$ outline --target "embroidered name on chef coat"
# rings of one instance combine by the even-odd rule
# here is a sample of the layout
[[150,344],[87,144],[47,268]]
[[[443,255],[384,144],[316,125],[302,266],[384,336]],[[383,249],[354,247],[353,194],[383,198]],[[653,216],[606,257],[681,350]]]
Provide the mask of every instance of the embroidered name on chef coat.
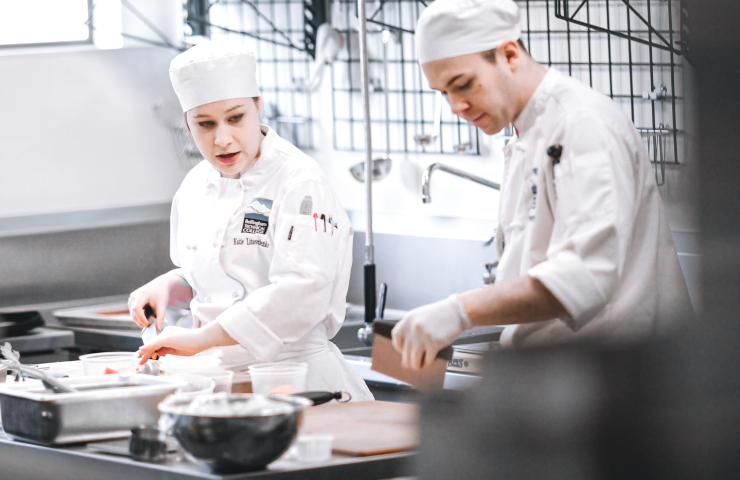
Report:
[[272,207],[273,201],[268,199],[260,198],[254,198],[251,203],[247,206],[242,227],[241,233],[258,234],[265,234],[269,225],[269,216]]

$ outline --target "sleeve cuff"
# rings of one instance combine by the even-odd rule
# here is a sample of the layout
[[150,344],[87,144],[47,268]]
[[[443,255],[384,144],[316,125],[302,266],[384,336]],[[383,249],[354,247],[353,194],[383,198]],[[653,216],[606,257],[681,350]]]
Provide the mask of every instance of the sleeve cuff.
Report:
[[272,362],[282,350],[283,344],[280,338],[241,304],[236,304],[219,315],[216,319],[227,333],[242,346],[247,349],[258,359],[263,362]]
[[576,331],[581,328],[599,313],[607,303],[606,297],[597,284],[581,258],[573,252],[565,251],[553,258],[534,266],[528,271],[528,275],[539,280],[560,302],[570,315],[561,319],[565,323],[573,330]]

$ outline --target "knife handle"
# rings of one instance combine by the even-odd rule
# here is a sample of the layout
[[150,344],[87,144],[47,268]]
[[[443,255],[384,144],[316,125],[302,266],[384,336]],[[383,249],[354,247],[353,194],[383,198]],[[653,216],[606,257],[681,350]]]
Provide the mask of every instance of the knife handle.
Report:
[[154,310],[153,309],[148,303],[144,308],[144,313],[145,317],[149,320],[149,325],[151,325],[155,320],[156,319]]

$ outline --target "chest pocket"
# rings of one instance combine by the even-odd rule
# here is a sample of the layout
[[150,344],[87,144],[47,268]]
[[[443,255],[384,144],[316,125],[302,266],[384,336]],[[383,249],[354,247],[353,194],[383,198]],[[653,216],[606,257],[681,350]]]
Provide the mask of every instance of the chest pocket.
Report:
[[291,239],[287,242],[288,250],[286,260],[289,266],[296,271],[306,272],[319,277],[329,282],[333,281],[336,275],[338,259],[341,253],[339,250],[341,238],[340,230],[330,223],[328,218],[323,219],[305,215],[298,215],[297,220],[289,235]]

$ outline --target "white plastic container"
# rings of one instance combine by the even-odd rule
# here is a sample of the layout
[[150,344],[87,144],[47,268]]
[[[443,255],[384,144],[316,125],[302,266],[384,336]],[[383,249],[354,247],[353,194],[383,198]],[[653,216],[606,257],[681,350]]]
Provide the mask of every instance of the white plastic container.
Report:
[[205,370],[198,369],[191,372],[194,375],[204,377],[213,381],[215,385],[213,392],[215,393],[222,392],[231,393],[234,374],[234,372],[225,370],[221,368],[213,368]]
[[83,355],[79,357],[83,365],[83,372],[85,376],[100,375],[107,373],[135,373],[139,358],[137,352],[105,352],[101,353]]
[[178,388],[175,393],[181,398],[195,398],[196,396],[213,393],[216,386],[215,381],[202,375],[182,374],[176,375],[176,377],[186,381],[188,385]]
[[299,435],[295,442],[297,449],[297,454],[299,461],[308,463],[326,461],[331,458],[333,435],[325,435],[317,434],[315,435]]
[[220,359],[222,352],[218,350],[205,351],[191,356],[179,356],[170,354],[160,357],[158,360],[161,370],[167,375],[176,374],[192,374],[197,370],[205,370],[220,369],[221,359]]
[[307,368],[307,364],[303,363],[283,362],[278,363],[269,363],[250,366],[248,370],[251,377],[253,392],[257,394],[292,394],[305,391]]

